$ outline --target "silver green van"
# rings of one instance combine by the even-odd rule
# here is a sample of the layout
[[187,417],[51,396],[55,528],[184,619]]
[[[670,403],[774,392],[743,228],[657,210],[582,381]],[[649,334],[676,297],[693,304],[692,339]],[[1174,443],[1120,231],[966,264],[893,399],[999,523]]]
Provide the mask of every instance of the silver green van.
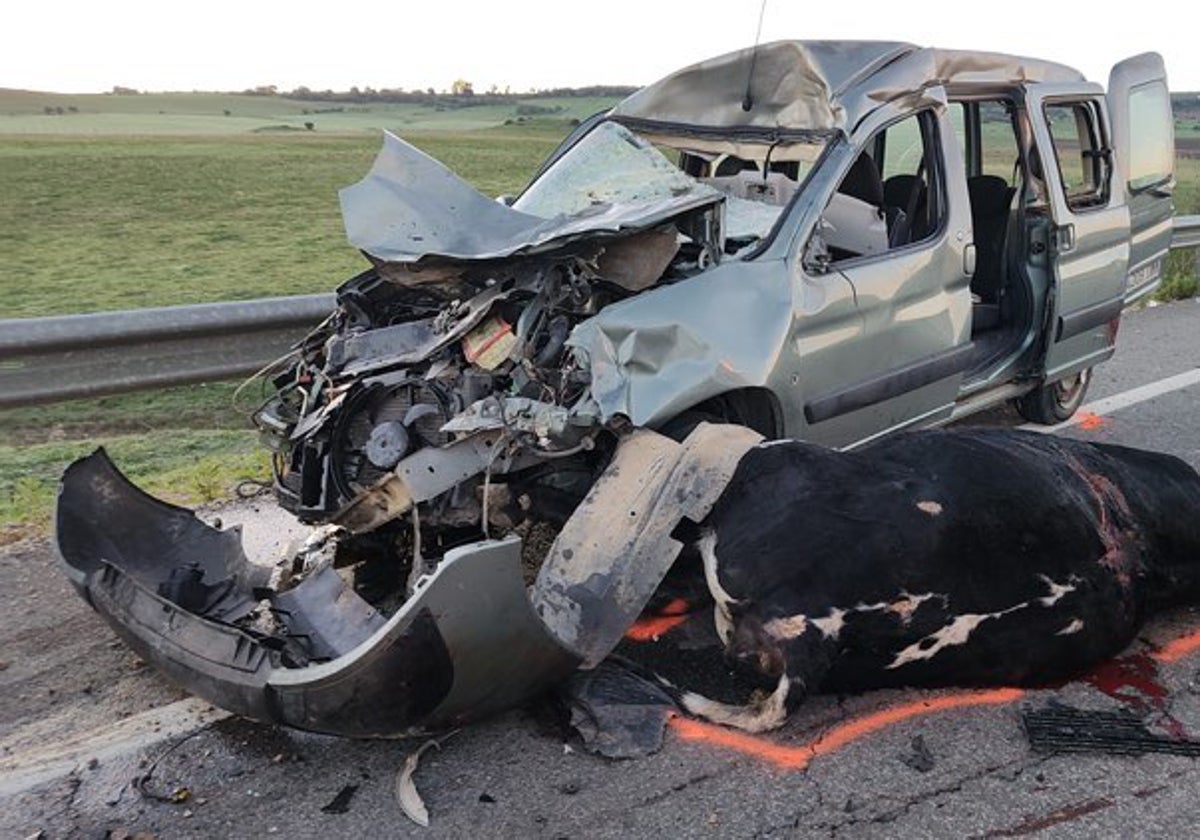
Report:
[[340,194],[348,238],[371,265],[337,289],[338,309],[269,372],[273,393],[253,416],[274,454],[276,498],[303,522],[322,526],[292,561],[269,572],[246,561],[235,537],[137,492],[100,453],[69,468],[58,508],[58,546],[74,584],[144,657],[201,695],[243,714],[346,735],[395,734],[419,726],[451,724],[512,703],[576,666],[595,664],[618,642],[681,548],[672,530],[682,519],[702,520],[741,454],[764,438],[799,438],[834,447],[855,447],[901,430],[938,424],[1011,399],[1029,420],[1056,424],[1079,408],[1093,367],[1112,355],[1122,311],[1158,284],[1172,232],[1173,126],[1162,60],[1150,53],[1117,64],[1105,89],[1065,65],[1005,55],[925,49],[900,42],[786,42],[761,45],[684,68],[578,126],[515,198],[486,198],[438,163],[390,133],[368,177]]

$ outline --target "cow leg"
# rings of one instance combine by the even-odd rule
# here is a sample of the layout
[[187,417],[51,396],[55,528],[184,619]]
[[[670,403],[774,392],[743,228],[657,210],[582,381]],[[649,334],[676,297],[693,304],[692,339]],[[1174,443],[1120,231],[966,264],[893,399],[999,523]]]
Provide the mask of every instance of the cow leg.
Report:
[[819,686],[829,669],[835,647],[816,626],[808,626],[796,636],[787,636],[784,628],[792,625],[768,622],[764,625],[756,615],[734,615],[732,635],[725,652],[734,665],[761,677],[774,678],[774,690],[740,705],[721,703],[692,692],[684,692],[679,698],[680,705],[691,714],[750,732],[761,732],[780,727],[812,690]]
[[743,705],[721,703],[692,692],[684,692],[679,698],[680,705],[690,714],[724,725],[755,733],[776,729],[785,722],[789,709],[788,701],[791,683],[786,674],[781,674],[775,689],[771,694]]
[[696,544],[702,559],[706,583],[714,601],[714,618],[716,629],[731,663],[761,680],[765,678],[774,684],[773,690],[740,705],[719,702],[692,692],[683,692],[678,698],[681,706],[691,714],[750,732],[761,732],[779,727],[808,694],[810,687],[816,687],[828,669],[833,650],[822,631],[815,625],[808,624],[802,617],[764,622],[753,608],[748,609],[725,589],[719,579],[715,532],[709,531]]

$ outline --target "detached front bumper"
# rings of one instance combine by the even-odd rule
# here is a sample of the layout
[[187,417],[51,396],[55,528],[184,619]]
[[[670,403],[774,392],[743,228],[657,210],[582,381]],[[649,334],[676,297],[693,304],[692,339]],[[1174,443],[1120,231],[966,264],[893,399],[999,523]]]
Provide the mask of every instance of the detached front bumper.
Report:
[[[238,529],[216,530],[187,510],[152,498],[126,480],[101,450],[72,464],[63,475],[57,510],[56,543],[66,574],[83,597],[144,660],[187,690],[233,713],[313,731],[356,737],[384,737],[455,726],[519,704],[580,667],[594,667],[612,649],[655,591],[682,546],[670,536],[682,518],[700,522],[725,487],[740,457],[759,437],[743,429],[702,425],[681,445],[646,430],[631,434],[553,545],[532,590],[527,592],[521,576],[521,541],[516,537],[481,541],[452,550],[390,619],[377,612],[328,565],[282,593],[268,590],[269,569],[246,559]],[[251,619],[255,611],[272,615],[270,627]]]
[[580,661],[555,641],[531,610],[521,578],[519,538],[481,542],[453,550],[396,615],[386,620],[328,568],[270,600],[273,614],[311,661],[301,666],[277,638],[234,625],[259,606],[268,570],[246,560],[237,530],[218,531],[202,522],[192,512],[149,497],[125,479],[101,450],[71,465],[63,479],[57,514],[57,544],[67,574],[80,593],[144,660],[189,691],[235,714],[309,730],[356,737],[392,736],[411,731],[450,726],[515,705],[573,670]]

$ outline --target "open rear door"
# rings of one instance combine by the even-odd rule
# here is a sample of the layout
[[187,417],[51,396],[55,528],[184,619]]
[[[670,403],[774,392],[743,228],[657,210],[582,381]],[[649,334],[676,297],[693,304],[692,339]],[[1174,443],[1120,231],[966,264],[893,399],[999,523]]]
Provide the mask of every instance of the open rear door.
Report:
[[1174,143],[1173,118],[1163,60],[1157,53],[1146,53],[1121,61],[1111,71],[1107,97],[1112,127],[1112,143],[1118,172],[1125,186],[1131,215],[1132,238],[1126,297],[1128,303],[1151,293],[1161,280],[1165,258],[1172,236],[1174,169]]
[[1122,178],[1116,176],[1110,141],[1111,135],[1103,89],[1092,83],[1039,84],[1028,91],[1026,101],[1036,143],[1050,220],[1047,247],[1050,288],[1044,374],[1047,385],[1096,365],[1112,355],[1118,320],[1124,306],[1129,256],[1129,215]]

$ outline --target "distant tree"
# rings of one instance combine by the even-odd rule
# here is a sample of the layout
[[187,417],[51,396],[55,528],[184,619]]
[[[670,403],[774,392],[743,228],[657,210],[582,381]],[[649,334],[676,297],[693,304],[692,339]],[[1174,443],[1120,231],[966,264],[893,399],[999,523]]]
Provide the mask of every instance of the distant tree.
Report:
[[140,94],[138,90],[133,88],[120,86],[113,86],[111,93],[114,95],[135,95]]
[[55,114],[58,115],[62,115],[64,112],[64,108],[61,106],[56,106],[54,110]]
[[451,89],[451,93],[456,96],[474,96],[473,84],[468,81],[463,79],[457,79],[452,84]]
[[312,92],[308,87],[302,85],[295,88],[291,93],[292,97],[303,98],[311,97]]
[[44,113],[47,115],[54,115],[54,106],[44,106]]
[[68,106],[67,110],[68,110],[69,113],[78,113],[78,108],[75,106]]
[[232,111],[228,109],[224,109],[223,113],[225,117],[231,116]]
[[304,122],[305,130],[312,131],[315,129],[315,123],[310,121]]
[[436,92],[434,88],[429,86],[426,90],[426,94],[429,96],[436,96]]
[[525,116],[545,115],[558,113],[564,110],[564,106],[554,105],[556,106],[544,106],[528,104],[518,104],[515,109],[517,114]]

